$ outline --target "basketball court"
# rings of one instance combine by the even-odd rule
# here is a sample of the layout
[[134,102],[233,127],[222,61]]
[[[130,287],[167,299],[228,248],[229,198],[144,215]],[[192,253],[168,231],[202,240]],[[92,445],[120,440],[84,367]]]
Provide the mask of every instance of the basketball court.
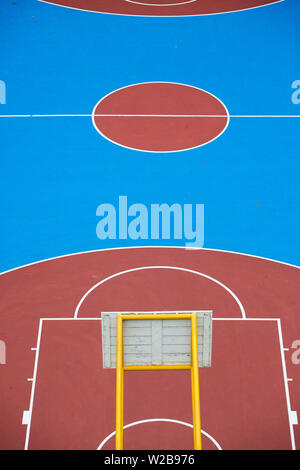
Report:
[[[3,54],[4,71],[0,79],[5,85],[0,110],[3,156],[3,211],[0,328],[1,450],[115,450],[116,418],[116,370],[103,367],[102,320],[103,314],[212,312],[212,338],[211,367],[199,367],[202,445],[204,450],[295,450],[300,448],[299,414],[300,410],[299,223],[298,141],[300,109],[292,98],[292,84],[300,75],[299,66],[295,60],[299,6],[295,0],[268,1],[250,0],[198,1],[151,0],[143,1],[119,0],[28,0],[22,5],[15,1],[3,7],[8,47]],[[193,420],[190,375],[188,370],[125,371],[124,396],[124,449],[193,450]],[[96,237],[97,206],[104,202],[116,205],[120,195],[126,195],[132,204],[205,204],[204,247],[192,249],[174,235],[152,239],[123,237],[102,240]]]

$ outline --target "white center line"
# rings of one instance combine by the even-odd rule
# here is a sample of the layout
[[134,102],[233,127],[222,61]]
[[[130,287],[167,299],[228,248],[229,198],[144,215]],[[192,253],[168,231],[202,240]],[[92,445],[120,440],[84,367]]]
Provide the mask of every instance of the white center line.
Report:
[[300,118],[300,115],[230,115],[196,114],[93,114],[30,114],[8,114],[4,115],[0,115],[0,118],[44,118],[67,117],[108,117],[145,117],[168,118]]

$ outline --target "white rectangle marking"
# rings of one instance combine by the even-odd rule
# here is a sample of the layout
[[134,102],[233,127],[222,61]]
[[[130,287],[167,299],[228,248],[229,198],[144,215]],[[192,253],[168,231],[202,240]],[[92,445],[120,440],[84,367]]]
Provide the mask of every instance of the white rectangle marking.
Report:
[[31,415],[31,411],[29,410],[25,410],[23,411],[22,424],[24,425],[28,425],[30,423]]

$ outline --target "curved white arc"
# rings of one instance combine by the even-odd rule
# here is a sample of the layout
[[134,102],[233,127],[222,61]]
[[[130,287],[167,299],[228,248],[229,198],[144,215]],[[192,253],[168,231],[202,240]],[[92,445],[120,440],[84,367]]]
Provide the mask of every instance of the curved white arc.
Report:
[[186,268],[174,266],[159,266],[156,265],[152,266],[144,266],[130,269],[118,272],[105,278],[94,285],[86,292],[80,300],[75,309],[74,318],[78,318],[78,314],[81,307],[83,303],[90,293],[103,284],[108,281],[119,276],[133,272],[145,270],[156,269],[163,269],[176,270],[186,272],[200,276],[205,278],[217,284],[226,290],[234,299],[238,305],[241,312],[242,318],[246,318],[246,314],[243,305],[239,299],[226,285],[214,278],[198,271]]
[[135,0],[125,0],[126,2],[144,6],[152,6],[159,7],[174,6],[183,5],[196,2],[198,0],[185,0],[181,2],[165,4],[154,3],[152,4],[142,2]]
[[[8,269],[4,271],[0,272],[0,276],[25,268],[37,265],[45,262],[58,260],[64,258],[95,253],[99,253],[113,251],[121,250],[140,249],[147,249],[151,248],[158,249],[179,249],[184,250],[188,249],[184,246],[175,245],[171,246],[155,245],[140,245],[138,246],[122,246],[111,248],[98,249],[64,254],[65,255],[60,255],[42,259],[12,268]],[[276,263],[281,265],[290,267],[300,269],[300,266],[270,258],[260,256],[247,253],[238,252],[234,251],[210,248],[202,248],[201,251],[208,251],[212,252],[233,254],[247,257],[270,262]]]
[[[193,424],[187,423],[183,421],[172,419],[163,418],[159,419],[160,418],[155,418],[153,419],[147,419],[134,422],[128,424],[123,427],[123,429],[127,429],[134,426],[141,424],[149,423],[154,422],[168,422],[176,424],[180,424],[187,427],[193,428]],[[201,434],[202,434],[212,441],[217,448],[218,450],[222,450],[222,448],[218,442],[210,435],[205,431],[201,429]],[[97,449],[97,450],[101,450],[106,443],[107,442],[116,434],[115,430],[114,432],[110,433],[100,444]]]
[[[157,81],[152,81],[148,82],[141,82],[132,84],[118,88],[110,92],[104,96],[97,102],[92,111],[92,122],[95,129],[101,136],[110,142],[121,147],[128,149],[146,153],[161,154],[175,153],[192,150],[198,148],[202,147],[212,142],[220,137],[226,130],[229,125],[230,119],[230,114],[228,109],[221,99],[212,93],[208,91],[193,85],[182,83],[177,82]],[[146,85],[148,84],[164,84],[177,85],[195,89],[196,90],[203,92],[212,97],[222,105],[226,113],[223,117],[227,119],[226,124],[219,134],[218,134],[210,140],[198,145],[177,150],[166,151],[150,150],[145,150],[137,148],[124,145],[111,139],[104,134],[100,130],[95,123],[96,109],[106,98],[113,94],[125,89],[140,85]]]
[[176,18],[183,18],[192,17],[207,16],[236,13],[254,9],[276,5],[278,3],[284,2],[287,0],[276,0],[271,3],[264,4],[253,7],[249,7],[242,9],[233,10],[229,11],[200,14],[196,14],[190,15],[189,14],[183,15],[166,15],[162,16],[154,15],[156,16],[146,15],[139,15],[135,14],[135,15],[128,13],[118,13],[104,12],[85,9],[84,8],[72,7],[55,3],[50,0],[36,0],[40,2],[64,8],[75,10],[89,12],[91,13],[102,14],[120,16],[146,17],[147,18],[169,18],[167,17]]

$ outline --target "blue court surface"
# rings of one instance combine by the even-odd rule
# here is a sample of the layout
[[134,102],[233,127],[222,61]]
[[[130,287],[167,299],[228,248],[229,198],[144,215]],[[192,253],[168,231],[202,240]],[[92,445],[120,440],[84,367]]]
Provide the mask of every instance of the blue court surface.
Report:
[[[300,6],[298,1],[290,0],[251,10],[226,14],[177,18],[132,17],[79,11],[33,0],[1,2],[2,40],[1,80],[6,84],[6,100],[0,107],[1,115],[42,115],[38,117],[1,117],[2,228],[1,233],[1,263],[2,271],[40,260],[65,254],[120,246],[185,245],[185,240],[171,239],[99,239],[96,234],[96,208],[105,202],[117,206],[120,194],[128,197],[128,204],[140,203],[150,208],[150,204],[204,204],[204,247],[239,252],[273,259],[296,265],[300,263],[299,234],[300,213],[299,204],[299,102],[296,83],[300,76],[298,50]],[[90,116],[96,103],[108,93],[131,84],[157,81],[182,83],[203,89],[219,98],[226,106],[231,117],[228,128],[219,138],[205,146],[181,152],[153,153],[134,151],[111,143],[96,132]]]
[[[115,423],[115,371],[105,371],[100,362],[102,312],[213,312],[212,368],[200,368],[201,428],[204,449],[300,449],[300,385],[299,292],[300,170],[299,147],[300,121],[299,0],[146,0],[2,0],[0,4],[1,37],[0,99],[1,169],[1,268],[0,361],[1,410],[0,449],[112,449]],[[138,372],[125,405],[126,448],[175,449],[192,449],[190,391],[183,376],[154,372],[151,380]],[[152,387],[161,387],[155,401]]]

